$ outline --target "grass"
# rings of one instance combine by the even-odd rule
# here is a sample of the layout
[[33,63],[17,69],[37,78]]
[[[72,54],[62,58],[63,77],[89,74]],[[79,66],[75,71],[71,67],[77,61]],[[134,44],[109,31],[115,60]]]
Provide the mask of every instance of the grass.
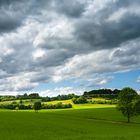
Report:
[[60,102],[65,103],[63,104],[68,104],[69,103],[73,104],[72,100],[71,99],[69,100],[59,100],[46,102],[42,102],[45,104],[56,104]]
[[73,107],[75,109],[83,109],[96,108],[108,108],[115,107],[115,105],[101,104],[74,104]]
[[[102,104],[73,104],[72,100],[62,100],[60,101],[58,100],[56,101],[44,102],[44,104],[56,104],[60,102],[63,102],[61,103],[66,104],[71,103],[73,105],[73,109],[81,109],[94,108],[104,108],[111,107],[115,107],[115,105],[110,105],[106,104],[100,105]],[[97,98],[97,100],[98,100],[98,99]]]
[[[62,102],[64,104],[70,104],[68,103],[72,104],[74,110],[75,109],[79,109],[94,108],[104,108],[111,107],[115,107],[115,105],[101,104],[90,104],[92,103],[84,104],[75,104],[71,101],[73,100],[63,100],[59,101],[61,100],[55,100],[57,101],[41,102],[44,104],[56,104]],[[26,105],[32,104],[33,106],[34,102],[39,101],[41,100],[39,99],[31,99],[33,100],[29,99],[27,100],[22,100],[23,104]],[[15,100],[13,101],[6,101],[0,102],[0,104],[6,104],[4,105],[8,104],[12,104],[12,102],[20,103],[19,102],[21,101],[19,100]],[[103,100],[101,99],[96,98],[98,99],[96,99],[95,97],[95,100]]]
[[0,106],[2,104],[10,104],[15,101],[18,103],[19,103],[19,100],[16,100],[12,101],[4,101],[0,102]]
[[[41,101],[41,99],[25,99],[27,100],[22,100],[23,104],[26,105],[32,104],[37,101]],[[11,101],[2,101],[1,100],[0,105],[3,104],[12,104],[13,102],[20,103],[20,100],[13,100]]]
[[132,123],[128,124],[123,116],[116,109],[111,106],[99,105],[94,105],[91,109],[89,104],[85,108],[85,105],[80,105],[75,109],[57,110],[53,110],[45,111],[47,110],[42,110],[37,113],[33,111],[0,111],[0,139],[3,140],[133,140],[140,140],[140,117],[133,118]]
[[107,99],[99,97],[94,97],[96,98],[89,99],[89,101],[107,101],[105,100],[109,101]]
[[[74,104],[73,103],[71,99],[68,100],[59,100],[53,101],[43,102],[41,103],[48,104],[56,104],[60,102],[62,102],[64,104],[69,104],[69,103],[73,105],[74,106],[76,105]],[[26,105],[32,104],[37,101],[41,101],[41,99],[25,99],[27,100],[22,100],[23,104]],[[11,101],[2,101],[1,100],[0,105],[3,104],[10,104],[14,102],[18,103],[21,101],[19,100],[15,100]],[[89,101],[109,101],[109,100],[102,98],[91,98],[93,99],[89,99]]]

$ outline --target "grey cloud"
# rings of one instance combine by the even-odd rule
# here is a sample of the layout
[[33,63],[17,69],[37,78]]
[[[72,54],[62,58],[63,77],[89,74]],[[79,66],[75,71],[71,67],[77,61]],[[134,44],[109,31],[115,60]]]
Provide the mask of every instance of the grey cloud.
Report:
[[21,26],[22,23],[28,14],[30,8],[30,4],[32,1],[32,0],[29,2],[30,1],[24,0],[1,0],[0,3],[0,33],[4,33],[7,32],[12,31],[20,26]]
[[[140,68],[140,31],[140,17],[138,9],[133,13],[131,8],[129,12],[125,9],[125,12],[117,17],[120,20],[107,20],[113,15],[120,10],[120,8],[129,8],[134,5],[139,5],[139,0],[129,1],[123,1],[119,0],[115,1],[107,0],[111,2],[108,3],[99,10],[95,10],[97,5],[93,2],[99,2],[95,0],[88,3],[81,0],[71,1],[61,0],[55,1],[57,0],[49,1],[44,0],[36,1],[38,0],[24,1],[13,0],[5,1],[4,0],[0,2],[0,32],[6,34],[0,34],[0,43],[1,47],[0,56],[0,73],[1,85],[0,89],[6,90],[7,85],[10,85],[10,83],[2,80],[10,78],[11,85],[8,89],[11,90],[26,90],[35,87],[38,83],[47,82],[58,82],[62,80],[72,79],[76,80],[82,78],[92,77],[95,80],[91,81],[95,84],[108,82],[111,81],[111,77],[101,77],[98,80],[95,75],[113,74],[115,72],[135,69]],[[42,55],[40,52],[34,58],[34,52],[39,50],[37,49],[41,49],[44,51]],[[20,86],[14,82],[15,78],[18,81],[24,79]],[[6,54],[6,49],[13,49],[13,52]],[[23,73],[25,74],[30,73],[29,76],[22,77]],[[103,80],[107,78],[107,81]],[[89,83],[89,85],[93,83]]]
[[[32,49],[25,45],[30,45],[28,44],[21,44],[19,47],[21,48],[16,48],[15,46],[16,51],[15,49],[14,52],[5,56],[3,56],[2,61],[0,65],[1,70],[2,70],[8,73],[9,74],[17,74],[24,71],[25,72],[30,71],[30,69],[32,69],[31,65],[29,64],[32,64],[31,53]],[[20,49],[23,47],[25,49]]]
[[54,74],[54,70],[58,68],[56,67],[49,67],[45,69],[41,69],[36,72],[31,78],[30,81],[31,83],[42,82],[48,82],[46,83],[52,82],[52,75]]
[[10,31],[16,28],[20,25],[20,19],[19,21],[16,17],[12,17],[9,15],[3,14],[5,15],[0,15],[0,32],[5,32]]
[[[88,44],[94,49],[113,48],[117,47],[122,43],[127,42],[125,41],[136,39],[136,38],[140,37],[140,25],[139,27],[140,21],[140,12],[139,15],[138,15],[127,12],[120,22],[116,22],[112,21],[113,22],[108,22],[107,19],[115,10],[117,11],[119,7],[113,9],[112,7],[115,7],[115,4],[118,5],[115,3],[113,3],[107,7],[106,7],[97,13],[92,14],[90,11],[88,15],[84,16],[76,24],[75,36],[76,36],[78,40],[80,40],[84,41]],[[127,7],[122,7],[125,8]]]
[[[48,41],[47,38],[45,42],[41,47],[54,48],[66,48],[72,51],[72,47],[74,51],[75,50],[77,49],[77,53],[82,52],[88,51],[102,49],[112,48],[116,48],[123,43],[140,37],[140,31],[139,33],[140,28],[139,23],[140,25],[140,13],[137,13],[137,14],[129,12],[130,7],[134,5],[139,5],[138,1],[128,2],[122,2],[121,7],[120,5],[121,1],[119,0],[120,1],[111,2],[103,8],[97,12],[94,12],[94,1],[90,3],[83,2],[81,5],[75,3],[81,2],[79,1],[73,1],[67,2],[64,0],[61,1],[63,2],[55,1],[54,1],[56,9],[60,10],[61,8],[61,12],[57,14],[59,15],[66,14],[67,16],[68,22],[72,23],[74,30],[71,34],[72,36],[69,40],[65,37],[60,38],[54,37],[50,37]],[[119,8],[125,8],[125,10],[127,5],[128,7],[128,11],[125,12],[125,14],[119,22],[109,21],[106,20],[112,15],[112,13],[116,12],[121,9]],[[78,5],[79,7],[83,7],[83,10],[80,15],[76,18],[74,20],[69,17],[71,15],[65,11],[77,7],[74,5]],[[93,5],[93,10],[87,8],[90,4]],[[76,15],[76,10],[71,10],[75,13],[72,13]],[[131,7],[134,8],[136,7]]]
[[58,0],[55,1],[55,6],[57,10],[61,12],[63,14],[65,14],[71,17],[77,17],[81,16],[81,14],[85,11],[86,5],[85,3],[81,3],[83,2],[78,0],[73,1],[61,0],[58,1]]
[[69,54],[70,53],[66,50],[60,49],[52,49],[50,50],[45,50],[45,54],[40,58],[33,60],[32,65],[34,67],[39,67],[43,68],[50,67],[56,67],[63,64],[70,56],[71,58],[71,53]]
[[[19,27],[23,24],[25,19],[29,16],[41,21],[44,19],[39,19],[35,16],[41,15],[45,12],[49,14],[54,13],[60,14],[61,15],[65,15],[71,17],[77,17],[81,15],[84,10],[85,6],[86,7],[85,3],[79,1],[79,0],[74,1],[58,0],[60,1],[54,0],[39,0],[41,1],[33,0],[28,1],[26,0],[19,0],[21,1],[15,0],[1,0],[0,3],[0,32],[2,33],[11,31]],[[47,16],[49,16],[48,14]]]
[[[41,14],[41,12],[39,12],[39,11],[43,11],[41,10],[46,8],[46,10],[53,11],[61,14],[64,15],[75,18],[78,17],[80,17],[83,12],[84,12],[88,2],[84,0],[80,1],[82,0],[69,1],[65,0],[41,0],[38,2],[37,0],[33,2],[34,9],[33,8],[32,13],[33,11]],[[38,11],[34,10],[35,9],[39,10]]]
[[129,70],[138,69],[140,66],[140,61],[139,63],[140,55],[140,48],[139,46],[140,40],[134,40],[123,44],[120,48],[114,49],[103,50],[92,52],[87,54],[79,55],[75,56],[63,65],[55,72],[54,77],[61,80],[64,79],[70,79],[76,77],[80,78],[83,77],[84,79],[88,76],[91,77],[92,75],[99,74],[110,74],[116,72],[125,71]]
[[136,4],[138,4],[139,6],[140,2],[139,0],[132,0],[134,1],[128,0],[122,0],[124,1],[119,0],[117,1],[116,2],[117,7],[123,7],[130,6],[134,4],[138,5]]
[[123,67],[128,67],[126,68],[132,67],[139,68],[140,64],[138,60],[140,59],[140,39],[137,39],[132,41],[125,43],[127,44],[122,44],[122,47],[115,50],[112,55],[112,60],[114,60],[114,62]]

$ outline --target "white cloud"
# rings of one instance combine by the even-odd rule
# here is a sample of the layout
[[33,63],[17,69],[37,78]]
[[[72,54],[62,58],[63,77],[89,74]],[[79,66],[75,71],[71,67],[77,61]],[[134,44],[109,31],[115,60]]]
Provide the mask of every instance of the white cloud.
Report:
[[42,49],[37,49],[32,53],[34,54],[32,54],[34,59],[37,59],[43,57],[45,55],[45,51]]
[[74,93],[78,95],[79,95],[83,94],[84,90],[85,89],[75,89],[72,87],[58,87],[60,88],[50,89],[52,90],[47,90],[40,92],[40,95],[45,96],[49,96],[50,97],[60,95],[64,95],[65,93],[65,95]]
[[35,38],[33,43],[34,47],[40,47],[53,48],[62,47],[60,46],[59,45],[59,41],[64,40],[62,41],[67,40],[68,40],[72,38],[72,34],[73,30],[74,30],[71,22],[64,17],[62,16],[63,17],[59,17],[59,19],[57,19],[53,21],[52,21],[46,25],[42,26],[42,29],[41,27],[40,31]]
[[18,75],[12,76],[5,78],[0,79],[0,90],[3,91],[10,91],[8,92],[13,91],[17,91],[24,90],[22,91],[26,90],[31,89],[39,84],[37,83],[32,83],[31,84],[30,79],[33,75],[32,73],[21,73]]

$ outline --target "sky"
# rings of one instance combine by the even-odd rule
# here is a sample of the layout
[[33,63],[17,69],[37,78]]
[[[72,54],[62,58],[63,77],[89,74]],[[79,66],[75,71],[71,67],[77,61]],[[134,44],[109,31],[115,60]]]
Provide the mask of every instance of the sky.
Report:
[[138,91],[140,90],[140,7],[140,0],[0,0],[0,95],[14,95],[35,92],[39,92],[41,96],[55,96],[59,94],[65,94],[72,93],[81,94],[85,91],[102,88],[120,89],[127,86],[131,87]]

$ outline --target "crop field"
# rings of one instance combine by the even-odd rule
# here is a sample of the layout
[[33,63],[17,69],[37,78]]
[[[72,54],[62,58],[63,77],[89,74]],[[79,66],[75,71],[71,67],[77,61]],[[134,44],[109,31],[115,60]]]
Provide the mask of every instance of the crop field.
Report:
[[[65,103],[63,104],[68,104],[69,103],[74,105],[71,99],[67,100],[59,100],[44,102],[41,103],[46,104],[56,104],[60,102]],[[25,99],[27,100],[22,100],[23,104],[28,105],[28,104],[32,104],[37,101],[41,101],[41,99]],[[19,103],[21,101],[19,100],[15,100],[11,101],[1,101],[0,104],[11,104],[13,102]],[[88,101],[109,101],[103,98],[93,98]]]
[[121,113],[116,110],[112,105],[90,105],[79,105],[72,109],[68,109],[46,110],[41,110],[37,113],[32,110],[24,111],[18,111],[0,110],[0,140],[133,140],[140,140],[140,117],[133,118],[130,124],[126,123],[127,119],[123,117]]

